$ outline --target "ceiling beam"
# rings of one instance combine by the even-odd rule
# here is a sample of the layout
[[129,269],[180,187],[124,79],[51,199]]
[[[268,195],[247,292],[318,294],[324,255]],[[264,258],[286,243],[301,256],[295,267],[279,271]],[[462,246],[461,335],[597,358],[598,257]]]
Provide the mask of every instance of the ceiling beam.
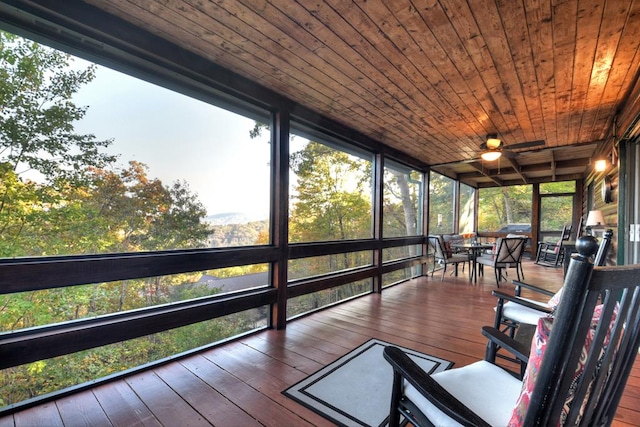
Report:
[[[470,163],[478,172],[469,172],[457,174],[457,179],[464,180],[472,179],[481,176],[493,176],[498,175],[500,169],[480,170],[476,163]],[[566,168],[577,168],[589,166],[590,162],[590,158],[579,158],[575,159],[562,161],[554,161],[553,163],[556,170]],[[528,174],[547,171],[550,171],[550,165],[550,162],[541,163],[529,165],[520,165],[520,173],[524,174]],[[533,183],[532,178],[528,177],[529,183]],[[560,178],[556,177],[556,181]],[[549,180],[547,177],[547,183]]]
[[507,160],[516,173],[517,174],[519,175],[525,185],[526,184],[528,183],[528,180],[526,176],[522,173],[522,169],[520,165],[515,158],[512,157],[508,155],[506,156],[505,156]]
[[[584,179],[583,174],[579,173],[574,174],[560,175],[555,177],[558,182],[563,181],[567,181],[580,180]],[[546,178],[529,178],[529,184],[540,183],[548,183],[550,179]],[[505,180],[501,182],[503,186],[520,185],[522,184],[520,180]],[[476,188],[490,188],[495,187],[495,185],[487,182],[478,183]],[[463,180],[460,181],[468,185],[473,185],[468,183]]]
[[470,167],[471,166],[478,171],[481,175],[486,177],[490,179],[492,181],[499,186],[503,186],[503,182],[492,174],[491,175],[490,170],[488,171],[484,168],[482,164],[477,162],[470,163]]

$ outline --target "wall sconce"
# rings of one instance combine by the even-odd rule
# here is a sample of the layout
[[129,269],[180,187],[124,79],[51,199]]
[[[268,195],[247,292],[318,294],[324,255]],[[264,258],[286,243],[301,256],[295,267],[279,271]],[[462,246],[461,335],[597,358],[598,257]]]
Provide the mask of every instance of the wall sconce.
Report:
[[603,214],[601,210],[593,210],[589,211],[585,225],[586,227],[587,234],[592,235],[592,230],[595,229],[603,228],[605,225]]
[[608,163],[609,162],[605,159],[596,159],[594,163],[594,168],[595,172],[603,172],[607,169]]

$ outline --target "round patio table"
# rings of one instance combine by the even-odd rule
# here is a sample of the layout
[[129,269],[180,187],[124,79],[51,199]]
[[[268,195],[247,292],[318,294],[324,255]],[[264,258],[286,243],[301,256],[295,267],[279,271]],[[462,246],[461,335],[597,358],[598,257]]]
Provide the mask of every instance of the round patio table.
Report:
[[450,246],[468,251],[471,256],[472,263],[472,267],[470,272],[469,281],[477,284],[477,258],[481,255],[484,250],[491,249],[493,248],[493,244],[485,243],[478,243],[469,242],[465,243],[455,243]]

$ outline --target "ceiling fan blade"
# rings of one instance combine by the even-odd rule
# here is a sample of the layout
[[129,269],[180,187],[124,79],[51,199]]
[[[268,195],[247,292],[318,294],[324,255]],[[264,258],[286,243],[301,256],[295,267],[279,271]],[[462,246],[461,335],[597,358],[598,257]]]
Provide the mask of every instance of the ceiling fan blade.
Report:
[[504,146],[503,148],[506,149],[519,149],[530,148],[545,145],[545,141],[543,140],[536,140],[534,141],[530,141],[519,143]]
[[513,151],[505,150],[502,153],[504,157],[514,159],[518,156],[517,153],[511,152]]

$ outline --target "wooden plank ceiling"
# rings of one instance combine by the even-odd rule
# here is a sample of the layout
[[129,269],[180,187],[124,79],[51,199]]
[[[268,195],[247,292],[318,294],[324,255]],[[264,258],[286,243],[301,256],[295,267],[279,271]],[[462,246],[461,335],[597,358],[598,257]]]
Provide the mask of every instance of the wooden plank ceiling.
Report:
[[[579,177],[589,168],[588,160],[602,143],[614,136],[614,120],[638,78],[640,59],[640,0],[587,1],[569,0],[324,0],[250,0],[216,1],[190,0],[86,0],[92,4],[282,94],[296,102],[374,138],[444,172],[476,187]],[[482,144],[489,133],[495,133],[507,145],[542,139],[546,145],[535,148],[537,154],[526,155],[519,150],[497,162],[477,162]]]

